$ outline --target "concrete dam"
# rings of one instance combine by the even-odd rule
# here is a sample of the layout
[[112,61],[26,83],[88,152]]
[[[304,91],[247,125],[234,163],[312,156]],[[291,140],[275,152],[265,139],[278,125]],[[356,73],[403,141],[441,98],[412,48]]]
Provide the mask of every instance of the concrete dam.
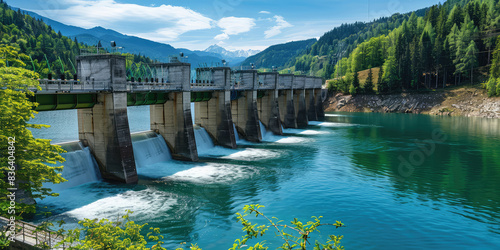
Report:
[[[112,54],[77,56],[77,74],[81,80],[40,80],[41,90],[37,90],[31,100],[40,104],[35,109],[39,111],[77,109],[79,141],[84,146],[89,148],[104,179],[126,183],[136,183],[138,178],[127,112],[127,106],[150,105],[150,129],[163,138],[168,146],[173,159],[189,161],[199,161],[193,124],[197,124],[206,130],[214,144],[229,148],[236,148],[236,138],[242,138],[251,142],[260,142],[263,138],[261,126],[277,135],[282,135],[282,128],[305,128],[309,122],[324,119],[323,103],[326,92],[322,90],[323,80],[317,77],[269,72],[260,73],[256,70],[232,70],[228,67],[218,67],[196,68],[196,76],[191,77],[191,64],[181,62],[150,64],[152,78],[141,79],[127,78],[126,61],[124,56]],[[190,109],[193,102],[195,110]],[[195,115],[193,120],[192,115],[193,110]]]

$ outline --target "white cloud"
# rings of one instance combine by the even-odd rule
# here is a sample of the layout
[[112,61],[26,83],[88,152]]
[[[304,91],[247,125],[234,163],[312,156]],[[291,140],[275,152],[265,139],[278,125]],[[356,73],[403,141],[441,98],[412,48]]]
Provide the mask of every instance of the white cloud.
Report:
[[229,39],[229,36],[225,33],[221,33],[223,34],[220,34],[214,37],[215,40],[225,40]]
[[224,34],[230,35],[234,35],[247,32],[251,30],[255,25],[255,20],[252,18],[248,18],[228,17],[224,17],[217,22],[218,27],[222,28]]
[[292,27],[294,26],[292,25],[286,21],[284,19],[282,16],[275,15],[274,17],[276,24],[276,25],[265,31],[265,38],[267,39],[275,36],[281,33],[281,30],[285,28]]
[[272,14],[268,11],[260,11],[259,14]]
[[[45,9],[39,11],[48,17],[66,24],[87,28],[98,26],[116,30],[123,33],[133,34],[145,38],[163,42],[174,41],[182,34],[190,31],[206,29],[212,29],[213,20],[195,11],[184,7],[168,5],[152,6],[144,6],[136,4],[131,4],[119,3],[114,0],[95,0],[91,1],[71,0],[59,8],[49,10]],[[36,9],[31,11],[39,12]]]
[[229,35],[236,35],[242,33],[248,32],[249,31],[256,25],[255,23],[255,19],[251,18],[228,17],[223,17],[225,18],[221,18],[217,23],[217,26],[221,28],[223,33],[218,35],[213,38],[216,40],[225,40],[229,39]]

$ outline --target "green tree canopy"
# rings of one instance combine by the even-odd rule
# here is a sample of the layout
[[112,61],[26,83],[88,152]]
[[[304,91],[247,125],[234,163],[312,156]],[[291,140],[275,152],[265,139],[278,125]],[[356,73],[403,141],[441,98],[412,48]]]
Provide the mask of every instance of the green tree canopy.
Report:
[[[62,167],[54,167],[47,165],[66,161],[60,155],[63,151],[59,146],[51,145],[50,140],[34,138],[29,128],[37,129],[49,126],[27,123],[37,113],[33,109],[34,103],[30,102],[27,96],[34,94],[32,90],[39,89],[38,74],[32,71],[17,67],[10,67],[2,66],[0,70],[0,183],[0,198],[1,214],[5,215],[10,202],[6,199],[9,192],[7,188],[17,188],[16,202],[28,203],[29,198],[43,198],[47,196],[57,196],[51,189],[42,187],[44,182],[59,183],[65,181],[61,176]],[[15,65],[22,66],[22,62],[16,60],[16,56],[25,57],[14,48],[5,46],[0,49],[6,56],[0,60],[0,65]],[[35,210],[34,205],[23,204],[17,203],[16,210],[17,215]],[[15,176],[15,180],[9,179],[9,176]],[[12,171],[16,174],[8,174]]]

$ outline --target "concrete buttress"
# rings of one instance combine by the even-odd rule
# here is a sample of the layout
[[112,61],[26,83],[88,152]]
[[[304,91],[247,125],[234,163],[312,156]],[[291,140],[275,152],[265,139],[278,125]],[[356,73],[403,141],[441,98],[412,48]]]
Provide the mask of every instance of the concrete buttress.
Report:
[[79,138],[85,145],[89,146],[99,166],[101,174],[104,179],[112,180],[127,183],[136,183],[138,180],[127,114],[127,95],[125,63],[125,56],[105,54],[106,55],[94,55],[77,57],[78,74],[81,78],[96,84],[100,84],[107,85],[109,92],[105,91],[97,94],[97,102],[92,109],[78,109],[78,120]]

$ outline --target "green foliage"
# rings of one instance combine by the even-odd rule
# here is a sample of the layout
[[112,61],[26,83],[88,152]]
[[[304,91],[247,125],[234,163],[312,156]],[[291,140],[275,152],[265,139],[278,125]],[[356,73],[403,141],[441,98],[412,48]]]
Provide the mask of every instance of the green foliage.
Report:
[[[64,152],[59,146],[51,145],[50,140],[40,139],[35,139],[27,128],[37,129],[49,126],[36,124],[29,124],[28,121],[33,118],[36,113],[32,109],[35,104],[30,102],[27,96],[35,94],[31,91],[39,89],[38,76],[35,72],[16,67],[0,67],[0,183],[0,213],[5,216],[9,206],[9,201],[7,200],[8,188],[16,187],[24,192],[24,196],[30,196],[34,198],[43,198],[47,196],[58,196],[51,189],[42,187],[44,182],[59,183],[65,181],[61,176],[62,167],[54,167],[47,165],[66,161],[58,154]],[[21,192],[18,193],[16,203],[16,215],[33,212],[35,205],[18,204],[17,202],[23,202]],[[0,47],[0,51],[8,55],[13,55],[21,58],[26,57],[13,47]],[[22,61],[8,57],[0,59],[0,65],[7,65],[7,61],[14,65],[22,66]],[[9,172],[15,168],[15,183],[8,180]],[[9,146],[14,148],[14,161],[9,161]],[[14,138],[15,143],[9,144],[9,138]]]
[[[276,236],[282,238],[283,244],[276,249],[288,250],[297,249],[305,250],[311,243],[311,234],[315,232],[319,232],[318,227],[327,225],[334,226],[337,228],[345,226],[339,221],[333,224],[329,224],[321,223],[321,217],[312,217],[313,221],[308,221],[307,224],[295,219],[288,224],[280,224],[284,222],[275,217],[269,218],[259,210],[265,206],[254,204],[244,206],[244,214],[237,213],[238,220],[243,226],[242,230],[247,233],[240,239],[236,239],[232,247],[228,249],[231,250],[242,249],[242,247],[246,247],[249,240],[261,237],[266,234],[269,229],[271,229],[275,231]],[[345,248],[339,244],[343,236],[329,235],[329,239],[324,244],[316,240],[313,246],[314,250],[332,249],[339,250]],[[253,224],[244,217],[254,214],[256,218],[260,216],[267,220],[270,224],[264,225]],[[261,250],[268,249],[263,241],[244,249]]]
[[400,79],[398,73],[398,66],[396,60],[394,56],[390,56],[386,61],[384,64],[383,69],[383,82],[386,86],[379,86],[379,92],[382,92],[391,91],[399,85],[399,81]]
[[355,95],[360,93],[360,86],[359,77],[357,72],[354,72],[353,75],[353,79],[349,88],[349,92],[351,95]]
[[[67,37],[63,36],[60,32],[56,32],[42,21],[32,17],[19,11],[11,10],[8,5],[4,3],[0,3],[0,44],[14,47],[22,53],[28,55],[19,59],[22,63],[22,66],[18,64],[12,64],[11,60],[8,60],[6,66],[22,67],[34,71],[39,74],[42,78],[47,78],[50,73],[55,78],[59,78],[63,75],[65,79],[72,79],[76,73],[76,56],[80,54],[80,49],[89,49],[89,46],[79,43],[76,38],[73,40]],[[154,61],[144,56],[136,55],[132,55],[129,60],[136,63],[151,63]],[[8,55],[0,54],[1,56],[13,58]]]
[[[159,228],[150,227],[149,231],[146,235],[147,239],[141,233],[143,228],[147,226],[147,223],[140,225],[130,220],[130,216],[133,212],[127,209],[127,213],[115,221],[111,221],[107,219],[85,219],[78,222],[82,228],[71,229],[67,231],[61,228],[58,232],[65,238],[55,246],[57,247],[66,246],[71,246],[67,249],[93,249],[97,250],[101,249],[126,250],[130,249],[137,250],[155,249],[162,250],[166,250],[161,246],[163,237],[160,233]],[[153,247],[147,248],[147,240],[153,242],[157,242]],[[190,249],[199,249],[196,245]]]
[[[143,230],[148,224],[137,224],[129,218],[133,211],[126,210],[126,214],[120,217],[115,221],[111,221],[107,219],[84,219],[78,223],[81,228],[66,230],[61,226],[66,223],[62,221],[57,222],[59,230],[55,233],[63,239],[55,246],[70,249],[93,249],[97,250],[111,249],[115,250],[126,249],[144,250],[149,249],[167,250],[161,246],[163,237],[160,233],[160,229],[151,227],[149,229],[145,236]],[[312,237],[315,232],[321,232],[317,229],[322,226],[333,226],[337,228],[345,226],[339,220],[332,224],[325,223],[321,223],[321,217],[312,216],[312,220],[304,223],[295,218],[288,224],[281,224],[284,222],[274,217],[270,218],[260,211],[264,206],[257,204],[243,206],[244,214],[236,213],[238,221],[242,224],[242,229],[245,233],[245,235],[235,240],[232,246],[229,250],[244,249],[253,250],[264,250],[270,248],[265,246],[265,242],[258,242],[251,246],[247,245],[248,241],[254,239],[262,237],[270,230],[275,231],[276,236],[281,237],[283,244],[276,249],[290,250],[297,249],[305,250],[312,243]],[[340,242],[343,236],[329,235],[327,240],[323,243],[316,240],[312,249],[317,250],[329,249],[332,250],[339,250],[344,249]],[[253,214],[257,217],[262,217],[270,223],[261,225],[248,221],[246,217]],[[55,226],[50,222],[44,222],[39,225],[35,231],[43,231]],[[189,249],[194,250],[202,250],[195,244],[191,244]],[[157,243],[150,248],[146,247],[148,243]],[[180,247],[175,250],[184,250]],[[41,245],[37,247],[43,248],[45,246]]]
[[312,45],[318,40],[315,39],[308,39],[310,40],[296,41],[283,44],[274,45],[255,55],[249,57],[243,61],[241,65],[247,66],[254,62],[255,67],[260,68],[271,68],[274,66],[278,68],[281,68],[287,65],[287,62],[305,50],[310,49]]
[[[490,58],[489,53],[485,53],[493,48],[494,39],[491,38],[500,27],[500,3],[496,0],[456,0],[433,6],[424,10],[402,15],[396,14],[389,18],[383,18],[370,23],[358,23],[342,26],[326,33],[313,47],[312,52],[296,57],[295,65],[303,66],[302,60],[308,56],[322,56],[327,58],[325,65],[333,63],[335,67],[325,67],[324,74],[332,78],[351,77],[352,72],[357,72],[375,67],[383,67],[383,77],[379,78],[377,89],[379,93],[417,89],[423,86],[427,88],[438,87],[437,81],[443,81],[439,86],[445,86],[450,79],[455,79],[455,84],[460,83],[463,75],[474,80],[475,68],[488,65]],[[304,69],[315,72],[315,65],[311,60]],[[320,51],[330,51],[325,55]],[[330,49],[315,49],[325,47]]]
[[493,96],[498,95],[500,96],[500,36],[498,36],[497,40],[497,44],[495,49],[493,53],[493,58],[492,63],[490,67],[490,77],[485,86],[489,96]]
[[330,93],[338,92],[347,93],[349,92],[349,85],[347,81],[342,78],[340,78],[338,79],[330,80],[328,83],[327,87]]
[[387,91],[387,86],[383,79],[383,76],[384,72],[383,67],[380,67],[379,70],[377,86],[377,91],[379,94]]
[[500,78],[500,36],[498,36],[497,39],[497,44],[495,49],[493,53],[493,58],[492,63],[490,67],[490,76],[494,78]]
[[490,78],[487,82],[485,87],[489,96],[495,96],[497,91],[496,90],[497,84],[497,80],[495,78],[491,77]]
[[11,10],[5,3],[1,3],[0,8],[2,15],[0,26],[0,44],[9,45],[15,47],[28,56],[22,59],[26,65],[25,67],[40,74],[45,78],[49,72],[58,77],[63,74],[66,79],[72,78],[76,72],[73,68],[75,56],[79,54],[81,48],[85,48],[86,46],[78,43],[78,41],[69,39],[54,31],[52,28],[41,21],[24,14],[19,11]]
[[11,241],[8,238],[7,231],[1,231],[0,234],[0,247],[5,248],[9,246]]
[[500,96],[500,78],[497,78],[496,93],[496,95]]
[[372,70],[370,67],[368,74],[368,76],[363,87],[364,89],[364,93],[369,94],[375,93],[374,92],[373,75]]

